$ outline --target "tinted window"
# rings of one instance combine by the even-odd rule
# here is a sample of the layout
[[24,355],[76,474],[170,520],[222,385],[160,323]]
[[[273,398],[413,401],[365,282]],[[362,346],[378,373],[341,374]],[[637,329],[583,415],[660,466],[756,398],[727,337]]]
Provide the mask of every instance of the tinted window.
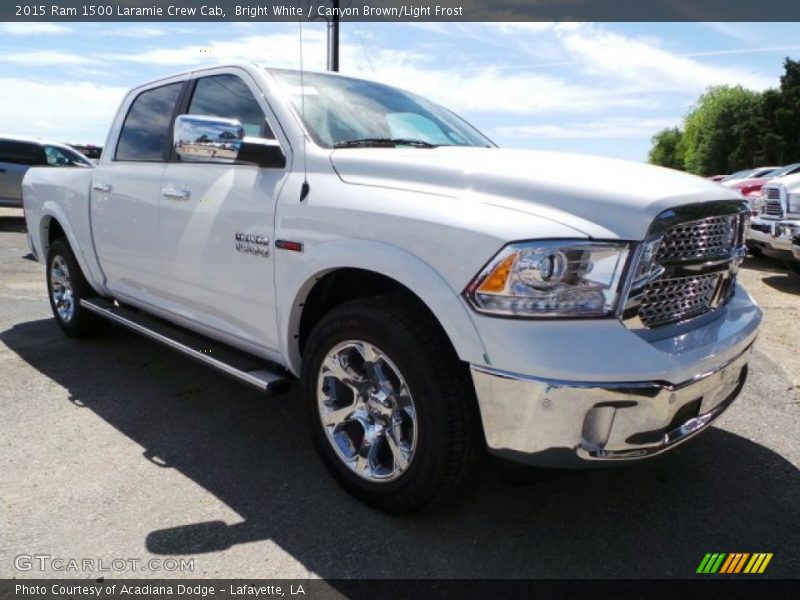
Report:
[[247,85],[239,77],[232,75],[218,75],[199,79],[196,85],[189,108],[188,114],[211,116],[240,120],[247,136],[275,139],[268,125],[263,111]]
[[6,141],[0,140],[0,161],[31,166],[44,164],[44,158],[42,149],[39,145],[25,142],[11,141]]
[[59,148],[52,146],[45,146],[44,150],[47,164],[53,166],[68,166],[76,164],[90,166],[91,164],[87,159],[76,152],[66,148]]
[[135,99],[125,119],[116,150],[115,160],[138,161],[162,161],[165,145],[171,136],[170,128],[171,118],[183,84],[175,83],[143,92]]

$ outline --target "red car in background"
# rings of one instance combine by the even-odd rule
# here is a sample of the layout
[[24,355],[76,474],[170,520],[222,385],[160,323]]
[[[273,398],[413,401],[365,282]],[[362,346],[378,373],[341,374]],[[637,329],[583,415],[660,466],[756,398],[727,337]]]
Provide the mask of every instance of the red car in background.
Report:
[[760,177],[742,179],[727,186],[738,191],[750,202],[754,215],[757,211],[756,202],[761,195],[762,188],[769,180],[779,177],[795,174],[800,172],[800,163],[796,163],[777,168]]

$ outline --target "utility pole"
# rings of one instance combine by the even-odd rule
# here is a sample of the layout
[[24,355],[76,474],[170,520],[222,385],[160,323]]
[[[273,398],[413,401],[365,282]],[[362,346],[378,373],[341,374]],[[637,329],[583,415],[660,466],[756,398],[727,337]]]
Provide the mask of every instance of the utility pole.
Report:
[[328,49],[327,50],[327,71],[339,72],[339,14],[340,0],[332,0],[333,15],[328,23],[327,34]]

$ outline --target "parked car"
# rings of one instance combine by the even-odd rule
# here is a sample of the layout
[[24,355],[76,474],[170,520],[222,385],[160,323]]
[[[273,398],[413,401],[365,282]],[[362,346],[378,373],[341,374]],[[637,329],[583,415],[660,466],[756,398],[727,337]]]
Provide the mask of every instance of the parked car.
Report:
[[82,167],[91,166],[89,160],[65,145],[26,138],[10,136],[0,136],[0,206],[17,207],[22,207],[22,185],[23,178],[28,169],[33,166],[75,166]]
[[758,214],[762,187],[769,181],[776,178],[800,172],[800,162],[775,169],[760,177],[754,178],[748,178],[737,181],[728,186],[739,191],[748,201],[751,206],[751,211],[754,216]]
[[90,144],[68,144],[70,147],[84,155],[87,158],[91,160],[96,160],[100,158],[102,151],[102,147],[97,146]]
[[785,260],[791,265],[793,261],[792,239],[800,232],[800,173],[774,179],[763,185],[758,215],[752,219],[748,233],[747,247],[755,255],[764,254]]
[[717,182],[722,183],[733,180],[742,179],[748,176],[754,169],[744,169],[724,176]]
[[740,182],[752,179],[756,179],[768,176],[770,173],[781,168],[776,166],[765,166],[741,172],[732,177],[728,177],[721,180],[721,183],[727,187],[732,187],[740,183]]
[[510,460],[550,467],[589,467],[633,462],[668,451],[707,428],[735,399],[745,381],[750,351],[763,315],[737,280],[749,207],[736,192],[682,172],[613,159],[498,148],[474,127],[428,100],[393,87],[329,73],[303,73],[244,64],[197,70],[137,87],[126,96],[114,120],[98,167],[88,170],[30,169],[24,182],[26,217],[33,253],[44,262],[54,320],[68,336],[97,334],[105,320],[119,323],[268,393],[297,376],[316,448],[332,475],[353,495],[386,511],[407,512],[454,491],[483,449]]

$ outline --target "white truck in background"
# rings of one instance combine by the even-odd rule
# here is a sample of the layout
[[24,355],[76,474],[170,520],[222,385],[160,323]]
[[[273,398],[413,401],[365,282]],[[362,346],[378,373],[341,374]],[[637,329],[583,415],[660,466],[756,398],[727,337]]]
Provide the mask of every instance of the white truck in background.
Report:
[[549,467],[588,467],[623,463],[663,453],[705,429],[735,399],[743,384],[762,313],[736,279],[749,219],[747,202],[718,185],[680,172],[605,158],[501,149],[455,114],[415,95],[381,84],[330,74],[288,71],[245,63],[193,71],[137,87],[123,101],[96,168],[81,170],[30,169],[24,180],[25,213],[33,252],[45,264],[49,296],[56,322],[70,336],[94,335],[110,319],[269,393],[297,377],[317,450],[332,474],[350,493],[383,510],[406,513],[454,491],[483,450],[518,462]]
[[752,218],[747,239],[747,246],[753,254],[765,254],[775,258],[784,259],[789,267],[800,274],[800,173],[768,181],[762,188],[761,195],[757,203],[757,215]]

